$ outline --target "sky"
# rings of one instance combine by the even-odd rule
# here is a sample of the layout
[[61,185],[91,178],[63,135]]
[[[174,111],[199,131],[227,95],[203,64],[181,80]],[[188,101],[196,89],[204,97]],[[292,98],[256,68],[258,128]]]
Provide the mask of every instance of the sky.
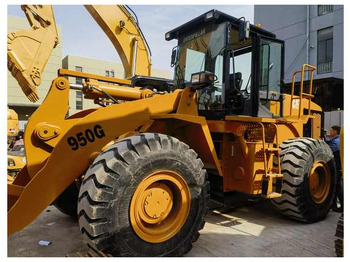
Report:
[[[140,26],[151,49],[152,55],[152,63],[154,68],[165,70],[169,70],[171,77],[173,69],[170,66],[171,49],[178,44],[175,40],[169,41],[165,41],[165,33],[186,22],[212,9],[216,9],[238,18],[243,16],[252,23],[254,19],[254,5],[168,5],[164,6],[160,5],[130,5],[138,18]],[[62,29],[61,33],[62,43],[62,58],[69,54],[116,62],[121,63],[118,55],[112,44],[104,33],[82,5],[55,5],[54,8],[56,22]],[[8,5],[8,15],[25,17],[19,5]]]

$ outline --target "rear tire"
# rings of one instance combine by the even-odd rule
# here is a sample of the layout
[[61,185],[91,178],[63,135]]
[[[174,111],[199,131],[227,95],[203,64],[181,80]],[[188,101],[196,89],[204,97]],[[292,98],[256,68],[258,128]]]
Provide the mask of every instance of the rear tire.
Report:
[[333,154],[328,145],[322,140],[317,140],[310,138],[296,138],[283,142],[280,146],[281,150],[281,167],[284,177],[282,187],[282,197],[274,199],[272,199],[272,204],[280,213],[293,219],[309,223],[315,222],[323,219],[328,213],[331,207],[335,193],[335,176],[336,172]]
[[[79,225],[84,238],[89,247],[113,256],[181,256],[189,251],[199,236],[198,231],[204,227],[204,217],[207,211],[207,206],[209,185],[206,181],[206,172],[203,168],[203,164],[195,152],[186,145],[175,138],[160,134],[145,133],[126,138],[109,147],[97,157],[87,172],[80,189],[78,204]],[[188,186],[190,194],[190,202],[188,215],[179,231],[169,239],[156,243],[147,242],[136,233],[135,226],[131,221],[133,200],[142,184],[152,174],[161,170],[167,170],[179,174]]]

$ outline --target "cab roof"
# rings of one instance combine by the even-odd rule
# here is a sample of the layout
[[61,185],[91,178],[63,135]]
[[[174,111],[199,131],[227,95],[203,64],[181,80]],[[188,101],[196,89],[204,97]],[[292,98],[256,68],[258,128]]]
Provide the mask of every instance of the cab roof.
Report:
[[[178,39],[180,36],[185,34],[191,30],[206,23],[221,23],[226,21],[238,26],[242,23],[242,19],[239,19],[222,12],[215,9],[209,11],[172,30],[165,34],[165,38],[168,42],[173,39]],[[273,38],[276,38],[276,35],[259,27],[250,24],[250,32]]]

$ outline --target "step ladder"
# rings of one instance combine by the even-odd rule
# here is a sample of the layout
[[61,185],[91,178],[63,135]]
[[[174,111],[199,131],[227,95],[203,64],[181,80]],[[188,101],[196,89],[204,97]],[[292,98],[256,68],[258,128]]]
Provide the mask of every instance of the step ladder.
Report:
[[[258,123],[261,125],[262,133],[263,156],[264,166],[264,172],[262,184],[262,191],[261,195],[266,198],[270,199],[271,198],[276,198],[282,196],[282,188],[283,174],[281,173],[280,154],[281,149],[279,147],[278,132],[278,128],[276,124],[268,123],[275,128],[275,141],[272,142],[273,147],[267,147],[265,139],[265,127],[263,123]],[[275,156],[277,161],[277,171],[273,164],[273,156]]]
[[[312,119],[311,112],[311,101],[314,96],[312,93],[313,93],[313,80],[314,70],[317,68],[313,66],[308,64],[303,64],[301,70],[298,70],[294,72],[292,79],[292,88],[291,92],[290,109],[290,115],[286,117],[296,117],[292,115],[293,107],[293,101],[295,100],[299,100],[299,109],[297,119],[300,119],[304,114],[302,106],[302,102],[304,98],[308,100],[308,114]],[[306,94],[304,91],[304,79],[305,73],[310,73],[309,90]],[[299,95],[295,95],[295,79],[298,74],[300,74],[300,91]]]

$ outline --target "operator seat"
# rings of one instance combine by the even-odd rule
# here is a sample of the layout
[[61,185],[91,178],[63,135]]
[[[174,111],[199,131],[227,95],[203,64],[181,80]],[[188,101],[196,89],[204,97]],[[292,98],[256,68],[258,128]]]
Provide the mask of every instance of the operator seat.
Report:
[[230,87],[229,91],[227,94],[229,103],[231,104],[231,109],[237,113],[238,114],[242,111],[244,104],[244,99],[240,90],[242,85],[243,80],[242,79],[242,74],[241,72],[237,72],[229,75],[229,79]]
[[229,80],[232,87],[232,84],[234,84],[234,87],[238,90],[240,90],[243,82],[242,78],[242,74],[241,72],[237,72],[234,74],[230,74],[230,78]]

